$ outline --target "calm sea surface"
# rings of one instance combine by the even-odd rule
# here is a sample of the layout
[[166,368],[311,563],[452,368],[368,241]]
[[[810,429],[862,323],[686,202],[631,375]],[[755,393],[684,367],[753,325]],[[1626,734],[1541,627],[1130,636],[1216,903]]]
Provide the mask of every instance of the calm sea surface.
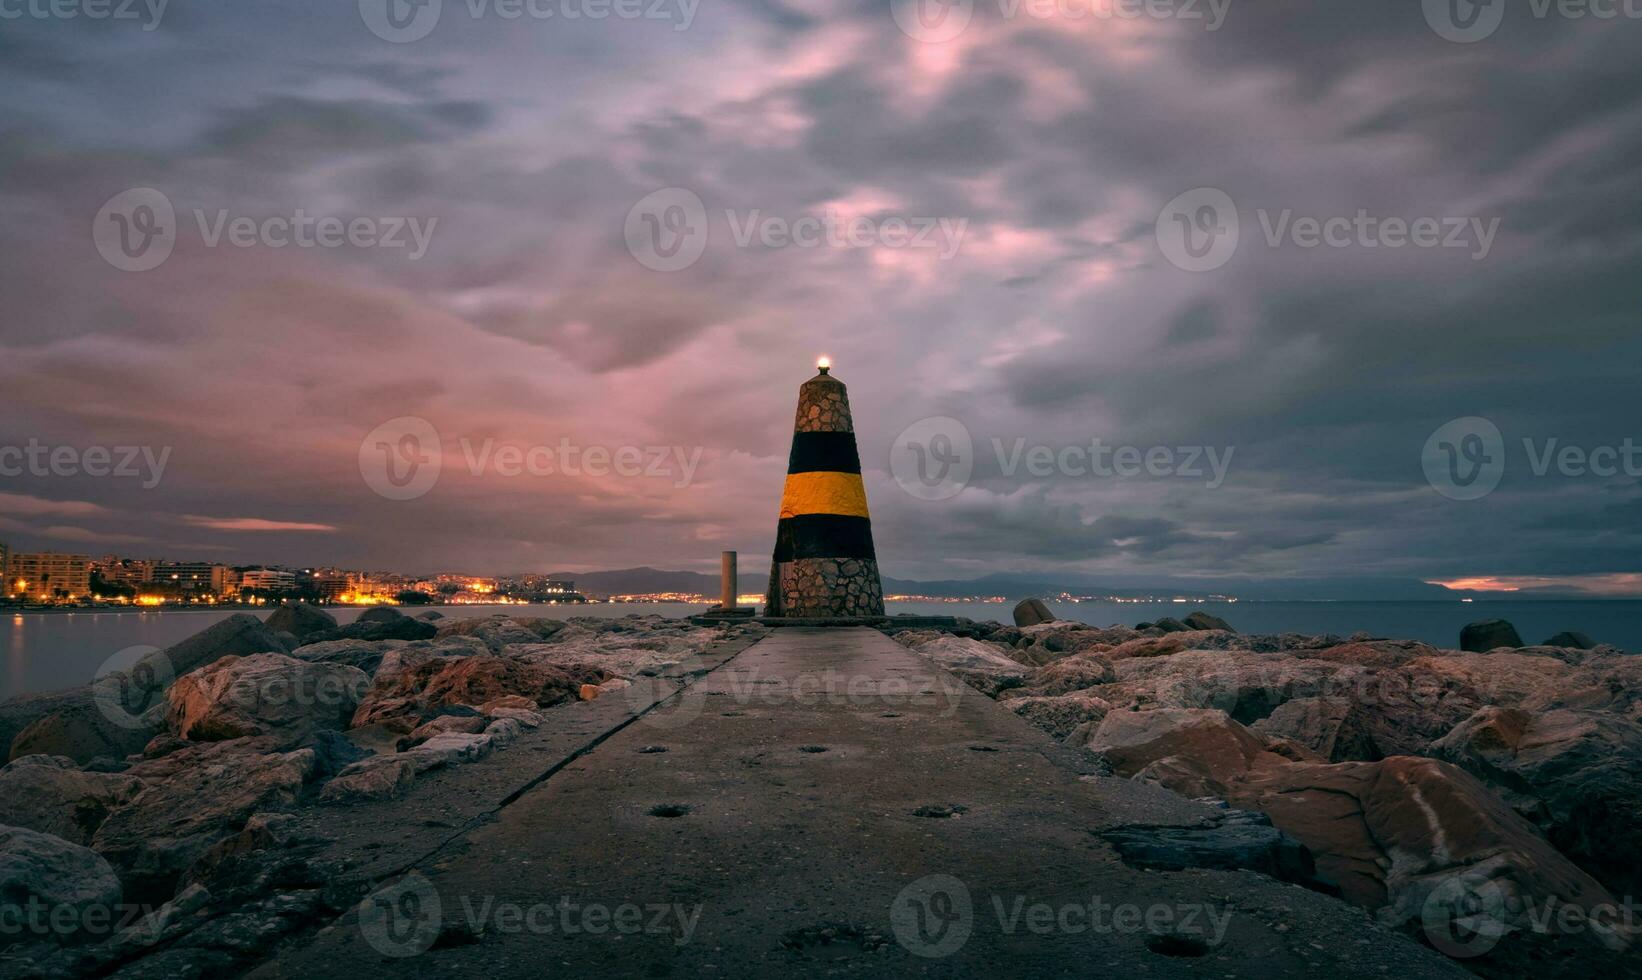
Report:
[[[1510,619],[1528,643],[1538,642],[1561,630],[1578,630],[1632,652],[1642,651],[1642,601],[1501,601],[1477,602],[1244,602],[1207,604],[1086,602],[1051,604],[1058,616],[1103,625],[1136,623],[1204,608],[1244,632],[1352,633],[1362,629],[1378,636],[1419,639],[1439,646],[1456,647],[1461,626],[1470,621],[1492,618]],[[234,610],[0,613],[0,697],[88,684],[105,660],[126,648],[140,645],[167,647],[234,613]],[[579,606],[445,606],[438,610],[448,618],[484,617],[500,611],[515,615],[560,618],[575,616],[617,617],[647,612],[676,618],[704,608],[685,604],[590,604]],[[964,616],[1010,622],[1012,605],[985,603],[892,603],[889,612]],[[331,609],[341,624],[352,621],[361,611],[353,608]]]

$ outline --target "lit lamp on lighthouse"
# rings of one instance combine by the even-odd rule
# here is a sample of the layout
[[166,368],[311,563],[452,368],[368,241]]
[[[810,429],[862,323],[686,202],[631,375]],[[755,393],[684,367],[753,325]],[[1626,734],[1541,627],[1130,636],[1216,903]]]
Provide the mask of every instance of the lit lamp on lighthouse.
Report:
[[830,357],[823,355],[817,359],[817,367],[820,374],[825,375],[829,372],[831,365]]

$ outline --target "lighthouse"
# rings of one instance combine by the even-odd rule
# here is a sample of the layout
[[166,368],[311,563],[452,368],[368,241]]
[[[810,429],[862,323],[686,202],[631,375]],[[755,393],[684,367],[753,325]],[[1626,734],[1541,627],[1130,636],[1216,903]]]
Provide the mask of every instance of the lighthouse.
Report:
[[765,615],[774,618],[853,619],[884,616],[882,589],[846,386],[830,374],[830,361],[820,358],[817,374],[800,387],[788,471],[782,496]]

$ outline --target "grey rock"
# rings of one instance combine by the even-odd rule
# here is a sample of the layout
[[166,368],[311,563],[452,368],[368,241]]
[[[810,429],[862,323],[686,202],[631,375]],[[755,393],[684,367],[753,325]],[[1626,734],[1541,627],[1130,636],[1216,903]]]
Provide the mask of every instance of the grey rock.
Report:
[[1022,599],[1014,608],[1013,613],[1014,622],[1017,627],[1023,627],[1052,622],[1056,619],[1044,602],[1037,598]]
[[303,661],[277,652],[226,658],[178,679],[168,691],[167,726],[180,737],[196,741],[213,741],[277,733],[293,744],[319,730],[344,728],[370,685],[370,676],[351,666]]
[[359,623],[392,623],[405,618],[403,614],[396,608],[385,606],[373,606],[363,611],[354,622]]
[[1541,642],[1540,646],[1556,647],[1585,650],[1594,649],[1598,644],[1586,634],[1578,631],[1562,631]]
[[1193,612],[1184,618],[1183,623],[1192,630],[1223,630],[1231,632],[1235,632],[1231,626],[1224,619],[1200,610]]
[[1249,870],[1282,880],[1333,893],[1339,892],[1318,877],[1313,856],[1303,844],[1274,826],[1267,815],[1250,811],[1229,809],[1222,811],[1205,827],[1129,825],[1102,832],[1101,837],[1112,844],[1126,864],[1151,870],[1176,871],[1196,868],[1216,870]]
[[306,603],[284,603],[274,611],[265,622],[265,626],[271,630],[288,632],[300,639],[312,634],[337,628],[338,624],[334,616],[327,611]]
[[[0,825],[0,892],[7,906],[24,906],[37,902],[50,910],[73,909],[73,923],[90,922],[86,915],[116,917],[122,896],[121,883],[108,862],[94,851],[56,836],[20,827]],[[44,938],[60,942],[74,942],[78,937],[73,932],[62,934],[54,931]]]
[[1460,639],[1460,650],[1470,652],[1486,652],[1500,648],[1519,648],[1525,645],[1514,626],[1501,618],[1470,623],[1462,628]]
[[1328,762],[1374,761],[1382,757],[1363,712],[1347,698],[1331,697],[1296,698],[1279,706],[1267,717],[1254,722],[1250,729],[1269,736],[1288,739],[1310,750]]
[[0,823],[50,834],[80,845],[87,845],[110,812],[127,803],[142,789],[142,781],[131,776],[80,771],[68,757],[36,755],[16,759],[0,769]]
[[251,738],[195,746],[133,766],[131,772],[148,784],[129,804],[111,813],[95,835],[92,846],[122,871],[122,879],[145,895],[171,893],[180,874],[219,841],[240,830],[250,816],[261,811],[289,808],[315,770],[315,754],[311,749],[286,753],[266,752],[273,739]]
[[413,784],[418,771],[415,760],[405,755],[385,755],[372,757],[346,767],[325,785],[321,793],[321,800],[326,803],[344,805],[401,797]]

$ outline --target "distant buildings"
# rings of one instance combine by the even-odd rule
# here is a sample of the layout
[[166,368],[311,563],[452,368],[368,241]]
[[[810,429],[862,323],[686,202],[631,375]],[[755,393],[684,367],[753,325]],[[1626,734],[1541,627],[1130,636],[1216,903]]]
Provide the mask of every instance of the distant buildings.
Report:
[[254,590],[264,592],[287,592],[294,591],[296,587],[296,575],[292,571],[263,568],[248,570],[242,573],[239,584],[241,591]]
[[109,554],[99,558],[46,552],[19,554],[0,542],[0,602],[19,604],[170,606],[241,602],[254,605],[295,598],[318,603],[357,604],[423,602],[450,604],[570,603],[587,601],[571,580],[530,574],[494,578],[450,573],[422,577],[391,572],[360,572],[331,567],[303,567],[231,566],[212,562],[130,558]]
[[6,575],[6,591],[9,596],[40,602],[80,599],[89,593],[91,564],[89,556],[44,552],[16,554],[8,557]]
[[233,570],[228,566],[204,562],[177,562],[162,561],[153,563],[150,582],[155,589],[163,593],[185,598],[222,595],[231,592],[237,584]]

